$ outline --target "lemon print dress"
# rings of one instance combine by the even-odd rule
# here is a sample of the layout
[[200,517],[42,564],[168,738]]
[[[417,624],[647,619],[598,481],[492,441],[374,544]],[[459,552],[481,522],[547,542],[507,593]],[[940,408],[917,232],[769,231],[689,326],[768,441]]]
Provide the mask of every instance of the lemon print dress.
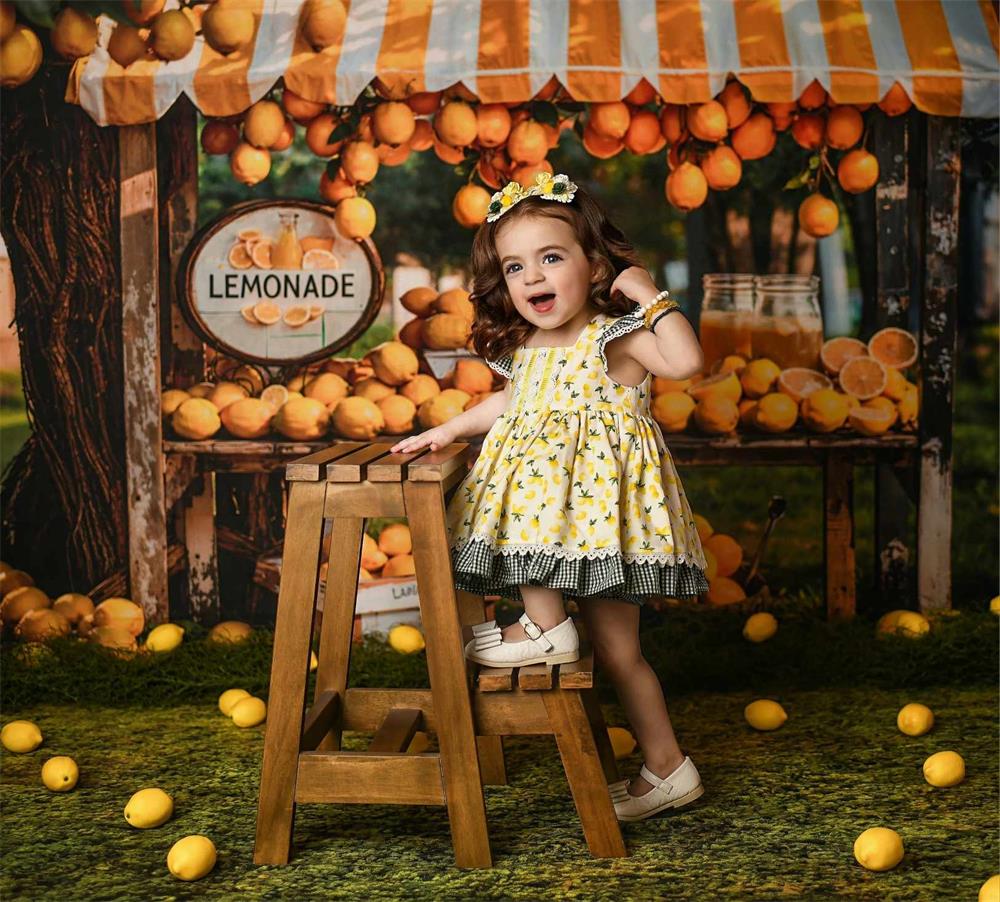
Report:
[[447,524],[456,587],[476,594],[501,596],[523,602],[519,585],[547,586],[573,598],[602,597],[641,603],[645,596],[689,597],[708,591],[705,559],[692,512],[658,425],[649,415],[651,374],[637,386],[622,386],[608,377],[605,347],[608,342],[644,326],[639,306],[619,318],[602,312],[589,321],[573,347],[522,348],[488,365],[511,381],[511,403],[486,434],[477,461],[448,503]]

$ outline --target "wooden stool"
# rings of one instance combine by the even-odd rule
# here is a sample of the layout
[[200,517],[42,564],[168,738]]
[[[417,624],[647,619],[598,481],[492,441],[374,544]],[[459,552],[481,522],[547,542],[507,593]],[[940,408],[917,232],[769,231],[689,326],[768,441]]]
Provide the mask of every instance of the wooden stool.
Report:
[[[596,856],[625,855],[606,782],[618,777],[598,704],[589,690],[592,679],[587,661],[548,670],[527,668],[507,673],[507,692],[484,691],[491,678],[465,661],[462,626],[483,620],[482,598],[455,591],[446,523],[446,497],[467,476],[466,443],[454,443],[438,451],[391,454],[386,443],[340,442],[286,465],[289,496],[278,600],[254,854],[256,864],[284,864],[288,861],[297,802],[446,805],[457,866],[492,867],[482,783],[505,783],[502,735],[555,734],[590,847]],[[410,528],[431,689],[347,689],[353,622],[365,518],[406,517]],[[325,519],[333,521],[314,699],[306,709],[306,692],[312,629],[319,577],[321,541]],[[421,729],[437,734],[440,753],[405,754],[414,733]],[[343,730],[375,733],[366,752],[346,752],[339,749]],[[494,690],[503,686],[504,673],[494,674]]]

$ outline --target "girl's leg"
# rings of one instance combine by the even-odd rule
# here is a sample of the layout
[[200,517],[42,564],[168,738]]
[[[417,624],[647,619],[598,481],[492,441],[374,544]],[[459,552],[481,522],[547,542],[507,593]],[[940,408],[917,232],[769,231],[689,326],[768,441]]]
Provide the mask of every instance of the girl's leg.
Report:
[[[584,598],[579,601],[599,666],[611,679],[644,755],[646,766],[657,776],[666,777],[683,763],[684,755],[679,748],[668,713],[659,679],[642,655],[639,639],[639,606],[626,601],[607,598]],[[653,787],[645,780],[639,777],[630,782],[629,792],[633,795],[643,795]]]
[[[518,587],[524,601],[525,611],[530,619],[538,625],[543,631],[547,631],[566,620],[566,615],[562,591],[540,586],[522,585]],[[523,626],[518,621],[502,630],[502,638],[506,641],[523,641],[527,639]]]

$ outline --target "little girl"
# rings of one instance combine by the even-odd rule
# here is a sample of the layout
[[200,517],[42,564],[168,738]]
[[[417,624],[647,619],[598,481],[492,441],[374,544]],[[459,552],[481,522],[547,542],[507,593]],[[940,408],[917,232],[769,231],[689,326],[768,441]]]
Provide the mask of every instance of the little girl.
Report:
[[479,595],[500,594],[523,602],[525,612],[518,622],[500,631],[494,621],[477,626],[465,653],[470,660],[495,667],[571,662],[579,658],[578,631],[564,610],[564,594],[577,600],[601,668],[611,677],[646,759],[638,777],[610,787],[619,821],[634,821],[689,803],[704,793],[698,771],[677,745],[658,677],[642,656],[638,634],[639,606],[647,596],[692,596],[708,590],[704,556],[691,510],[659,428],[649,413],[650,378],[684,379],[702,370],[703,356],[693,329],[671,300],[666,302],[621,231],[610,223],[597,203],[564,175],[541,175],[528,191],[513,181],[493,196],[487,216],[475,235],[472,251],[475,350],[508,381],[505,387],[442,425],[396,443],[392,452],[438,449],[462,438],[486,434],[480,455],[449,504],[447,515],[456,587]]

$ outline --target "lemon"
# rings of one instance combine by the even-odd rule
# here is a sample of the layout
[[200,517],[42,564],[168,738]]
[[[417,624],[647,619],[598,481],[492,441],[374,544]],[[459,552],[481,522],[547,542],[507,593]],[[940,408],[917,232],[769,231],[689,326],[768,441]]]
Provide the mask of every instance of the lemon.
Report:
[[900,731],[911,736],[920,736],[931,730],[934,724],[934,714],[926,705],[915,703],[910,703],[901,708],[897,716],[897,725]]
[[904,850],[902,839],[896,831],[883,827],[873,827],[862,832],[855,841],[853,849],[855,857],[860,864],[868,870],[879,871],[889,870],[897,866],[903,858]]
[[743,637],[753,642],[762,642],[772,637],[777,631],[778,623],[775,617],[769,612],[762,612],[751,615],[747,620],[743,629]]
[[230,711],[230,715],[237,726],[244,727],[253,727],[263,722],[266,718],[266,703],[258,697],[251,696],[237,701]]
[[1000,902],[1000,874],[991,877],[984,882],[979,891],[978,898],[978,902]]
[[315,671],[318,667],[318,659],[314,651],[310,651],[310,664],[309,668],[310,672]]
[[995,615],[1000,616],[1000,595],[993,597],[990,603],[990,611]]
[[155,627],[148,635],[145,644],[146,649],[156,652],[168,652],[176,648],[181,644],[185,630],[176,624],[166,623]]
[[406,750],[407,754],[418,754],[426,751],[429,746],[429,738],[426,732],[421,731],[417,731],[414,735]]
[[965,762],[959,754],[950,750],[936,753],[927,758],[923,765],[923,774],[926,780],[930,785],[941,788],[953,787],[963,781],[965,777]]
[[35,750],[43,742],[43,736],[38,726],[29,721],[17,720],[8,723],[0,731],[0,744],[9,751],[17,753],[27,753]]
[[930,629],[930,624],[926,617],[919,613],[910,611],[906,611],[901,614],[897,621],[895,632],[908,638],[918,638],[926,634]]
[[239,688],[234,688],[225,691],[221,694],[218,700],[218,705],[220,712],[227,716],[231,716],[232,709],[236,703],[243,699],[251,697],[247,690]]
[[79,775],[78,766],[72,758],[65,756],[57,756],[47,760],[43,765],[41,771],[42,781],[47,788],[54,792],[65,792],[71,790],[76,786]]
[[167,866],[171,874],[178,879],[189,881],[200,879],[205,876],[214,868],[217,858],[217,852],[214,843],[204,835],[193,834],[178,840],[169,850],[167,858]]
[[171,797],[160,788],[147,788],[138,791],[132,795],[124,810],[124,816],[130,825],[139,829],[146,829],[159,826],[169,820],[173,813],[173,802]]
[[627,729],[620,727],[608,727],[608,734],[614,753],[615,759],[622,759],[627,757],[636,749],[637,742],[632,733]]
[[787,714],[779,703],[768,699],[758,699],[748,704],[744,710],[745,719],[753,728],[763,731],[775,730],[782,726],[787,719]]
[[909,612],[905,610],[899,609],[888,612],[881,616],[876,625],[877,632],[882,633],[890,633],[895,632],[900,616]]
[[212,627],[207,638],[209,642],[226,643],[238,643],[248,638],[254,630],[250,624],[239,621],[223,621]]
[[388,643],[396,651],[402,653],[413,653],[418,652],[425,648],[425,643],[423,635],[419,629],[410,625],[397,625],[390,630],[388,636]]

